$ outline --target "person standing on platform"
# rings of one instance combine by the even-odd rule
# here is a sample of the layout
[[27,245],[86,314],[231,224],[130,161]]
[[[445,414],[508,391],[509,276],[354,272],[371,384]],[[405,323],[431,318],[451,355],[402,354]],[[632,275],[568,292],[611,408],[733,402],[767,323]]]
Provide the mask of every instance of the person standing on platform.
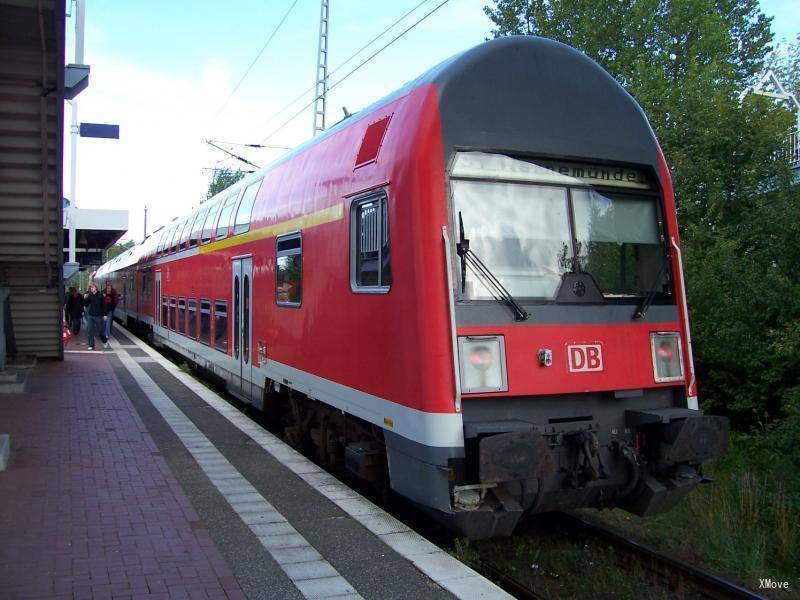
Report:
[[68,325],[73,336],[77,336],[80,332],[82,319],[84,311],[84,302],[80,295],[74,286],[69,288],[69,292],[66,303],[65,311],[65,315]]
[[106,308],[106,315],[104,335],[105,339],[103,347],[108,348],[108,340],[110,339],[113,327],[113,321],[114,313],[118,303],[118,294],[109,281],[107,282],[103,294],[103,298]]
[[93,350],[95,346],[95,336],[98,336],[105,345],[107,345],[107,340],[104,335],[104,319],[106,315],[106,303],[95,282],[89,283],[89,290],[84,297],[84,304],[86,308],[87,316],[87,332],[88,350]]

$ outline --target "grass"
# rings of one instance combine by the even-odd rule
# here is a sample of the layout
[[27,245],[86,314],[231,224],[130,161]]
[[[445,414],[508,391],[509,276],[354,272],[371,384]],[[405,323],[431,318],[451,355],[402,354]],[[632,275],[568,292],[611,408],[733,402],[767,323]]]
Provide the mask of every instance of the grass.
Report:
[[[715,480],[711,484],[700,486],[670,512],[646,518],[637,517],[620,510],[606,511],[580,511],[583,517],[601,521],[673,554],[682,559],[710,569],[749,588],[774,597],[791,597],[800,590],[800,521],[798,513],[798,497],[789,489],[797,480],[787,480],[776,463],[772,466],[753,461],[748,440],[733,438],[729,456],[708,467],[705,472]],[[790,590],[768,592],[758,587],[761,577],[790,582]]]

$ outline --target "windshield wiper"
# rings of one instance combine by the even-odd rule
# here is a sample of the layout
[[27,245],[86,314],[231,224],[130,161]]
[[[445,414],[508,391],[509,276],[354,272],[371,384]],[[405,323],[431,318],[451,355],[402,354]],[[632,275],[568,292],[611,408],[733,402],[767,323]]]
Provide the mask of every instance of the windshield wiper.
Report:
[[658,285],[665,271],[669,258],[667,254],[665,256],[658,273],[647,295],[638,306],[631,318],[634,319],[640,319],[644,317],[653,301],[658,290]]
[[458,256],[461,258],[461,293],[465,293],[466,277],[466,271],[467,265],[490,286],[490,291],[495,300],[511,308],[516,321],[526,321],[529,317],[529,313],[525,311],[498,279],[470,248],[469,240],[465,238],[463,220],[459,210],[459,241],[456,246]]

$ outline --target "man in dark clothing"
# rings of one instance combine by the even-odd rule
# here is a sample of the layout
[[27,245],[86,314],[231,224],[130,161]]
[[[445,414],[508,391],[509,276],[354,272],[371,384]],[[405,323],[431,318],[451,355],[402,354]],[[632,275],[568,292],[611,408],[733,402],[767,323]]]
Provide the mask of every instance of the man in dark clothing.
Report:
[[108,341],[111,336],[113,325],[114,312],[118,302],[118,294],[109,281],[107,283],[103,295],[103,299],[106,306],[106,316],[104,336],[106,340],[104,343],[104,347],[108,348]]
[[99,336],[103,343],[107,345],[107,340],[104,335],[103,331],[106,314],[106,306],[103,297],[95,283],[91,282],[89,285],[89,290],[84,297],[84,305],[86,306],[87,318],[87,327],[88,349],[93,351],[95,344],[95,335]]
[[70,287],[68,296],[66,301],[65,312],[65,317],[71,332],[75,337],[79,334],[81,326],[81,322],[84,311],[84,306],[83,299],[77,291],[75,287]]

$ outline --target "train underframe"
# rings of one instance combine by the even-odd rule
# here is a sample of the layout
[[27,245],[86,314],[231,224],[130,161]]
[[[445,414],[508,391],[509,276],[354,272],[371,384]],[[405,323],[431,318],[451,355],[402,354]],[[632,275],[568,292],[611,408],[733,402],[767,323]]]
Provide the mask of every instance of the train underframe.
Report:
[[346,470],[367,483],[385,498],[393,490],[458,534],[474,539],[509,536],[525,515],[577,508],[622,508],[640,516],[669,511],[703,480],[702,463],[727,452],[728,420],[686,408],[681,387],[521,398],[463,398],[462,405],[465,445],[459,448],[431,448],[408,440],[307,396],[278,382],[266,381],[260,398],[247,399],[281,430],[290,444],[314,456],[320,464],[336,472]]
[[288,442],[314,454],[320,463],[335,470],[348,470],[385,496],[391,489],[409,499],[456,533],[475,539],[510,535],[524,515],[575,508],[622,508],[640,516],[668,511],[702,481],[702,462],[725,453],[727,446],[727,420],[675,405],[679,389],[660,389],[561,397],[509,399],[465,399],[463,406],[465,441],[464,449],[424,449],[376,426],[268,380],[263,399],[263,411],[280,422]]

